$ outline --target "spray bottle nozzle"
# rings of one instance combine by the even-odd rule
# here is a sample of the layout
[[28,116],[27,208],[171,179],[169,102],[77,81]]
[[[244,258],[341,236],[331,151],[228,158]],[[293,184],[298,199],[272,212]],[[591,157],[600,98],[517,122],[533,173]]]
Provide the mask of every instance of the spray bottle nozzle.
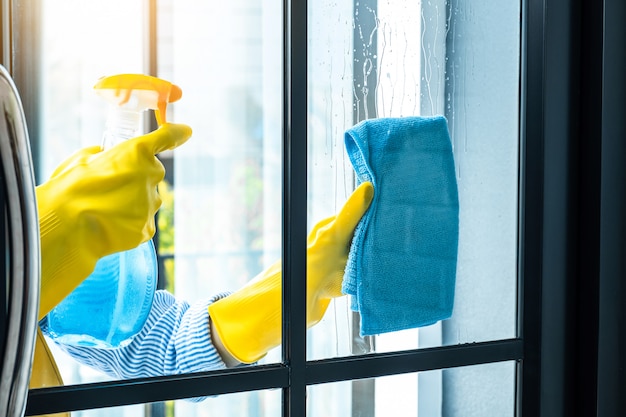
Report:
[[159,126],[166,122],[166,114],[167,104],[179,100],[182,96],[182,90],[177,86],[165,80],[152,76],[140,74],[120,74],[116,75],[103,77],[95,84],[94,88],[96,92],[112,104],[134,111],[141,111],[149,109],[155,110],[155,116]]

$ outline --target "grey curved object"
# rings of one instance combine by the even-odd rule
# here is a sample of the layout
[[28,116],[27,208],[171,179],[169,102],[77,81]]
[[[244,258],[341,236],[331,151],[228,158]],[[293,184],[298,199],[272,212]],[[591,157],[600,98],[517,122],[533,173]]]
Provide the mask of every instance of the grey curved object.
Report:
[[0,65],[0,174],[4,179],[4,194],[3,220],[5,224],[5,281],[7,298],[5,315],[6,319],[5,345],[0,347],[3,356],[0,377],[0,416],[15,417],[24,415],[34,352],[37,324],[40,278],[40,243],[34,179],[31,154],[23,108],[16,88],[11,77],[5,68]]

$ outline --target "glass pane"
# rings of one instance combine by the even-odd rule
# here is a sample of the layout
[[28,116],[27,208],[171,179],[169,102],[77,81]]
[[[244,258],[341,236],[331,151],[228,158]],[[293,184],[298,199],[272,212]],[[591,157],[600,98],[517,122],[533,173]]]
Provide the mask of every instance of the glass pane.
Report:
[[[309,335],[309,359],[507,338],[516,336],[518,120],[520,2],[488,2],[468,8],[467,0],[419,2],[403,1],[323,1],[309,4],[309,227],[338,211],[354,189],[355,175],[344,145],[344,132],[365,118],[445,115],[453,149],[460,206],[460,221],[455,302],[451,318],[426,327],[363,337],[359,335],[361,317],[351,309],[351,297],[337,297]],[[165,208],[173,211],[162,232],[172,235],[164,276],[166,292],[196,308],[203,320],[208,320],[203,304],[223,291],[236,291],[281,255],[282,2],[238,1],[220,5],[220,18],[205,22],[216,10],[200,1],[158,1],[159,29],[158,49],[159,75],[181,86],[184,96],[168,113],[172,121],[188,123],[195,133],[186,145],[162,156],[168,171],[169,188],[163,188]],[[43,7],[42,120],[42,159],[37,163],[43,179],[76,148],[100,143],[105,108],[90,88],[100,75],[124,72],[143,72],[142,62],[147,45],[143,35],[144,1],[90,2],[53,0]],[[85,382],[105,379],[100,372],[87,371],[57,353],[66,381]],[[279,349],[273,349],[260,363],[279,361]],[[89,19],[73,19],[79,13]]]
[[40,177],[46,179],[58,164],[79,148],[101,144],[106,114],[106,106],[101,98],[94,94],[93,86],[100,77],[112,74],[143,71],[142,0],[116,0],[108,2],[83,2],[79,0],[52,0],[41,3],[42,38],[40,78],[42,90],[39,98],[41,105],[41,145],[40,160],[36,162]]
[[369,379],[311,386],[308,390],[308,406],[307,415],[313,417],[379,417],[393,415],[399,417],[415,417],[419,416],[438,417],[444,416],[451,417],[502,417],[515,415],[515,374],[516,363],[507,362],[417,373],[398,375]]
[[207,398],[200,402],[180,401],[175,401],[174,413],[167,417],[181,417],[186,416],[211,417],[216,415],[227,416],[274,417],[281,417],[282,402],[281,397],[282,392],[279,388],[275,390],[255,391],[247,393],[230,394]]
[[[167,170],[166,182],[159,188],[164,203],[159,213],[159,248],[163,266],[157,298],[164,302],[161,311],[188,327],[188,338],[195,338],[194,347],[204,346],[205,352],[187,361],[180,358],[179,348],[169,349],[169,365],[143,366],[148,358],[134,356],[142,349],[99,350],[88,347],[60,349],[48,340],[66,384],[218,369],[225,367],[210,340],[207,307],[211,301],[239,288],[281,257],[282,1],[258,3],[250,0],[227,3],[220,7],[220,17],[207,26],[206,18],[216,12],[210,4],[188,1],[158,1],[158,75],[180,86],[183,92],[182,99],[168,108],[168,121],[189,124],[194,132],[190,141],[174,152],[164,152],[160,156]],[[56,0],[46,3],[42,12],[43,20],[42,103],[42,160],[37,164],[42,178],[47,178],[56,166],[80,147],[100,144],[107,106],[92,91],[95,81],[103,75],[145,71],[143,64],[148,45],[145,33],[146,1],[88,2]],[[273,349],[260,363],[279,361],[279,349]],[[168,335],[170,348],[178,343]],[[76,20],[77,12],[90,18]]]
[[71,412],[71,417],[178,417],[185,416],[206,417],[218,415],[237,415],[253,417],[279,417],[281,413],[281,390],[268,390],[266,391],[257,391],[246,393],[231,394],[214,397],[207,397],[128,406],[76,411]]
[[[281,258],[282,118],[282,3],[278,1],[261,2],[250,0],[227,2],[220,5],[219,18],[206,25],[207,16],[215,16],[215,6],[211,3],[177,0],[170,3],[170,23],[161,25],[172,29],[170,35],[163,33],[162,45],[171,39],[171,57],[162,56],[160,65],[171,70],[172,78],[180,81],[185,96],[175,108],[179,120],[192,126],[194,133],[190,141],[174,151],[175,295],[192,303],[197,303],[221,293],[237,291],[252,279]],[[269,329],[249,324],[245,326],[246,337],[255,338],[262,332],[274,332],[272,348],[280,342],[279,318]],[[266,363],[280,360],[280,349],[272,349],[269,355],[258,362]],[[280,314],[280,300],[274,299],[270,313]],[[256,303],[248,317],[261,313]],[[213,316],[213,322],[224,323]]]
[[[383,311],[372,294],[370,318],[354,312],[355,296],[335,298],[321,322],[310,330],[309,359],[350,354],[476,342],[516,337],[517,299],[518,153],[520,34],[520,1],[491,1],[479,4],[463,0],[418,2],[412,1],[318,1],[309,5],[309,228],[324,218],[338,212],[355,187],[355,171],[344,143],[345,132],[364,119],[445,116],[453,154],[454,176],[458,191],[459,209],[458,251],[454,291],[454,306],[450,318],[431,324],[399,331],[385,330],[366,336],[359,335],[364,319],[374,321],[384,317],[392,323],[401,314],[403,304],[397,303]],[[403,288],[419,297],[421,279],[425,276],[419,268],[405,272],[399,268],[395,274],[382,269],[368,279],[379,279],[383,288]],[[391,213],[386,220],[409,222],[408,211],[395,206],[386,208]],[[399,252],[414,253],[422,227],[413,238],[403,242]],[[431,176],[412,177],[412,189],[427,188]],[[379,244],[385,253],[362,252],[363,256],[384,258],[394,251]],[[426,217],[414,219],[429,227],[447,227]],[[384,137],[373,135],[368,138],[371,144]],[[419,163],[415,171],[407,170],[406,176],[421,172]],[[375,237],[393,240],[393,236],[381,234]],[[405,196],[410,208],[412,192]],[[381,177],[379,181],[392,181],[392,177]],[[379,169],[392,169],[381,162]],[[386,201],[377,201],[378,210]],[[395,233],[409,233],[401,229]]]

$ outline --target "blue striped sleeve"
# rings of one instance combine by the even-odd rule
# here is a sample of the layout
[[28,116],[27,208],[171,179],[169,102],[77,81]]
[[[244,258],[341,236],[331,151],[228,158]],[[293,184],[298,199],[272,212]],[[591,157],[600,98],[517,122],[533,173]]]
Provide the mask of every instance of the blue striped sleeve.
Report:
[[[96,369],[112,377],[120,379],[180,374],[221,369],[226,367],[211,341],[209,318],[207,307],[213,302],[228,295],[228,293],[219,294],[207,300],[192,304],[175,298],[172,294],[160,290],[155,293],[153,305],[145,325],[127,346],[114,349],[69,346],[57,343],[59,347],[80,363]],[[42,325],[42,329],[46,334],[46,328]]]

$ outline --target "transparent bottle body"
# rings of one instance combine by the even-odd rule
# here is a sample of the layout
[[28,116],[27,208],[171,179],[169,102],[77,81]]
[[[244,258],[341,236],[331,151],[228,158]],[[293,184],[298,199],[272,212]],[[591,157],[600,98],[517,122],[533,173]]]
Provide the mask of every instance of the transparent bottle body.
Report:
[[114,348],[128,344],[144,325],[151,308],[157,280],[156,255],[152,239],[134,249],[109,255],[99,260],[93,273],[47,315],[48,334],[51,338],[61,343],[77,346],[94,346],[106,348]]
[[[150,240],[133,249],[109,255],[100,259],[91,275],[48,314],[46,323],[49,337],[60,343],[77,346],[95,346],[103,348],[115,348],[128,344],[144,325],[150,311],[158,278],[158,268],[154,243]],[[136,135],[139,130],[140,112],[121,109],[114,109],[108,118],[106,131],[103,136],[103,151]]]

